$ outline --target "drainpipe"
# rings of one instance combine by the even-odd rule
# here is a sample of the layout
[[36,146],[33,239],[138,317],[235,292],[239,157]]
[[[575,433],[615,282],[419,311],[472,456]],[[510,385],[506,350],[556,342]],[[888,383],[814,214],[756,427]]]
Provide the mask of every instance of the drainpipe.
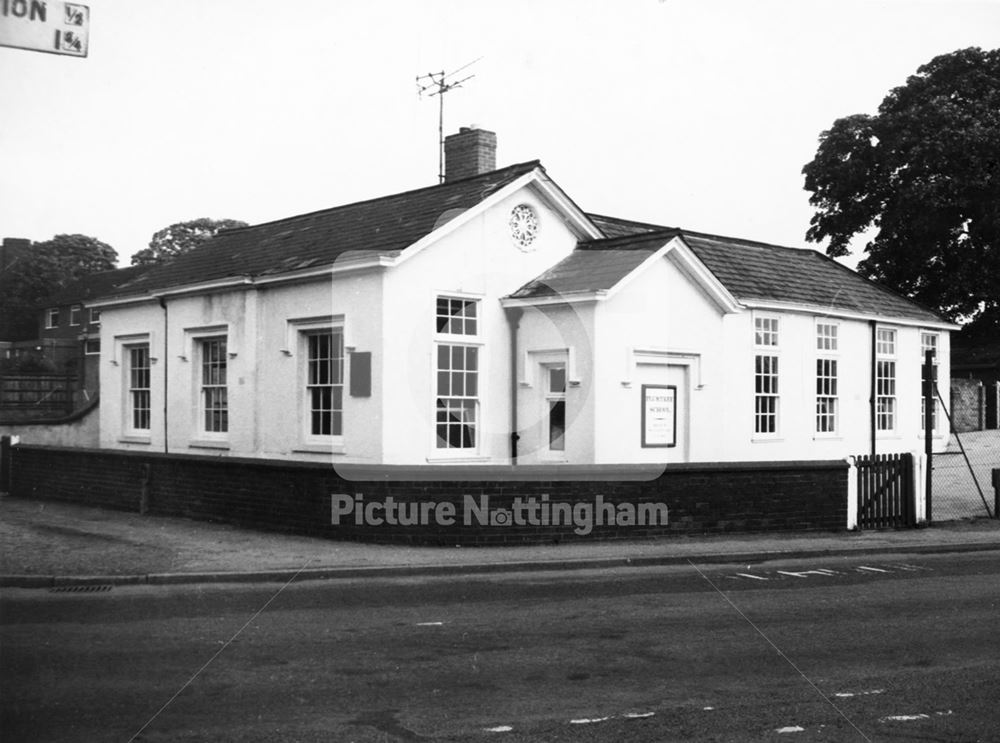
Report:
[[872,460],[874,460],[876,453],[877,417],[877,323],[874,319],[869,321],[871,332],[871,358],[870,381],[871,388],[870,405],[870,447]]
[[511,450],[511,465],[517,465],[519,435],[517,414],[518,398],[517,366],[518,352],[517,332],[523,312],[523,308],[508,308],[504,307],[505,314],[510,330],[510,400],[511,410],[510,414],[511,426],[510,440]]
[[168,338],[169,326],[168,311],[165,297],[161,296],[158,298],[160,306],[164,312],[163,364],[163,392],[164,396],[163,413],[164,453],[169,453],[168,420],[168,361],[169,357],[168,348]]

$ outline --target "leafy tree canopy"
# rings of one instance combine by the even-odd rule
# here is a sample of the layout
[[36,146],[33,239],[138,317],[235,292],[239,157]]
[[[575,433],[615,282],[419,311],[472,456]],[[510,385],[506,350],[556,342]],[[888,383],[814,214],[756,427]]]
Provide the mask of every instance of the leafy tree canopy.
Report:
[[886,96],[875,115],[858,114],[836,120],[830,130],[822,132],[816,157],[802,169],[811,204],[817,209],[806,237],[813,242],[828,240],[827,254],[834,257],[849,255],[848,243],[857,235],[872,230],[874,235],[865,248],[866,256],[858,265],[859,272],[953,318],[969,317],[1000,306],[1000,51],[969,48],[936,57]]
[[247,223],[237,220],[228,219],[214,220],[206,217],[193,220],[176,223],[158,231],[153,236],[148,247],[135,253],[132,258],[132,265],[146,265],[163,263],[191,250],[215,235],[221,230],[247,226]]
[[117,252],[107,244],[95,238],[78,234],[60,234],[47,241],[36,243],[27,255],[4,270],[0,280],[0,313],[10,327],[33,327],[38,306],[49,296],[72,282],[89,274],[114,269],[117,259]]

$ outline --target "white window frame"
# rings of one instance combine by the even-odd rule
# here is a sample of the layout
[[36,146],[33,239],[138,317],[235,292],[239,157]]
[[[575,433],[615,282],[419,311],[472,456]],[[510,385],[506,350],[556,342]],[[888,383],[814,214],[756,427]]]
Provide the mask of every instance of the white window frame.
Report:
[[[101,344],[101,340],[98,336],[97,338],[89,338],[84,341],[84,351],[85,355],[100,355]],[[96,350],[90,350],[92,344],[96,344]]]
[[[478,459],[482,456],[485,409],[482,384],[488,367],[485,355],[485,345],[483,341],[483,295],[465,292],[440,290],[432,292],[433,334],[431,366],[431,428],[429,461]],[[472,430],[473,446],[467,447],[442,446],[442,440],[439,434],[439,425],[445,425],[446,442],[450,441],[449,431],[451,427],[468,425],[452,420],[446,403],[444,421],[438,419],[442,411],[439,403],[444,400],[464,402],[472,400]],[[449,366],[442,370],[438,361],[441,347],[476,349],[476,367],[475,371],[476,389],[475,397],[465,394],[469,371],[465,369],[458,371],[452,368],[453,351],[449,351]],[[447,317],[437,314],[440,301],[472,303],[475,317],[464,319],[462,332],[452,332],[447,328],[442,331],[438,330],[439,317]],[[448,374],[449,392],[452,392],[456,374],[462,374],[462,395],[440,395],[440,376],[443,372]],[[472,332],[467,332],[469,319],[473,320]],[[467,361],[468,349],[464,353],[463,364]]]
[[825,355],[829,355],[836,354],[839,350],[839,328],[840,326],[838,322],[825,318],[817,320],[815,325],[816,331],[816,350],[818,354]]
[[[462,342],[481,337],[482,333],[482,295],[459,292],[434,292],[434,336],[439,339],[451,339],[458,342]],[[473,317],[454,315],[440,315],[438,309],[441,302],[463,303],[474,307],[474,313]],[[459,324],[463,326],[463,331],[453,333],[451,329],[439,330],[438,325],[441,317],[451,317]],[[472,332],[465,332],[471,324]]]
[[101,318],[101,308],[91,307],[89,310],[89,320],[90,324],[95,325],[100,325],[101,323],[100,316]]
[[[839,359],[833,356],[823,355],[816,358],[814,431],[817,438],[830,437],[836,437],[839,433],[840,426],[839,413],[839,390],[840,378]],[[831,421],[826,429],[821,423],[827,420]]]
[[80,326],[81,322],[82,306],[78,304],[70,306],[69,323],[70,326]]
[[[231,407],[229,397],[229,350],[227,334],[202,336],[196,339],[196,406],[197,410],[196,429],[199,438],[224,440],[228,439],[230,428],[230,419]],[[217,429],[208,426],[208,415],[214,412],[221,412],[222,427]],[[206,349],[212,344],[221,344],[220,355],[214,359],[206,359]],[[209,399],[214,396],[207,393],[222,390],[222,404],[209,407]],[[221,369],[223,378],[221,382],[206,378],[206,372],[210,378],[212,368]]]
[[59,328],[60,312],[59,307],[51,307],[46,309],[46,315],[45,328],[50,329]]
[[[780,376],[782,367],[780,350],[781,346],[782,319],[779,315],[754,312],[753,317],[753,385],[754,395],[752,440],[775,440],[781,436],[781,401],[780,397],[781,385]],[[761,430],[763,420],[773,420],[773,430]],[[765,379],[771,383],[764,385]]]
[[[567,361],[560,361],[542,364],[542,398],[543,402],[542,417],[543,425],[541,450],[551,459],[566,459],[568,431],[568,408],[567,393],[569,386]],[[560,446],[553,446],[552,412],[553,406],[562,402],[562,432]],[[561,390],[552,390],[553,373],[561,371],[563,384]]]
[[[484,367],[482,343],[460,343],[452,341],[434,342],[433,407],[432,424],[433,428],[434,452],[439,456],[476,456],[481,452],[483,430],[481,385]],[[472,447],[443,445],[441,441],[450,442],[450,428],[468,425],[462,421],[452,421],[448,415],[449,405],[448,400],[461,404],[472,403]],[[475,395],[466,395],[470,373],[474,373],[476,385]],[[462,349],[462,368],[458,369],[453,365],[454,357],[454,349]],[[470,351],[475,351],[476,367],[471,372],[467,367]],[[441,349],[449,349],[447,355],[448,366],[442,369],[440,362]],[[441,374],[447,374],[448,394],[441,394]],[[462,394],[455,394],[455,383],[461,381]],[[441,401],[446,401],[443,409],[446,416],[442,422],[439,417],[442,410]],[[445,425],[445,439],[440,438],[439,427]]]
[[[899,411],[898,398],[898,362],[897,358],[898,340],[898,329],[876,326],[876,431],[878,435],[892,435],[897,432]],[[888,375],[883,370],[892,370]]]
[[[816,317],[815,322],[815,345],[816,361],[814,373],[814,405],[813,428],[815,438],[837,438],[840,433],[840,376],[841,368],[839,360],[840,323],[828,317]],[[825,431],[821,423],[825,420],[832,420],[831,428]],[[825,370],[822,365],[829,365]]]
[[[153,359],[151,355],[151,345],[148,339],[141,340],[137,339],[123,342],[121,346],[121,354],[123,361],[123,396],[124,400],[123,411],[123,432],[125,436],[148,440],[151,435],[152,425],[152,369]],[[132,352],[145,350],[146,367],[138,367],[145,370],[146,387],[134,386],[135,376],[135,357]],[[135,426],[136,412],[145,409],[148,425],[144,427]],[[141,395],[144,391],[147,408],[137,408],[136,403],[137,395]]]
[[754,323],[754,348],[774,350],[780,348],[780,339],[781,319],[778,315],[759,313],[754,313],[753,319]]
[[[327,323],[323,325],[303,324],[298,326],[300,354],[302,359],[299,383],[301,434],[302,440],[306,445],[323,446],[331,446],[342,445],[344,441],[345,419],[345,402],[347,395],[348,356],[344,339],[344,330],[342,324]],[[312,364],[314,360],[310,355],[311,338],[330,334],[332,339],[331,358],[333,366],[329,384],[318,385],[312,381]],[[314,433],[313,428],[313,398],[312,391],[314,387],[329,387],[331,398],[330,418],[331,434]],[[336,431],[335,421],[338,411],[340,420],[340,431]],[[340,391],[340,404],[338,409],[336,405],[337,387]],[[338,375],[337,363],[339,363],[339,381],[335,381]],[[339,357],[335,354],[339,349]]]

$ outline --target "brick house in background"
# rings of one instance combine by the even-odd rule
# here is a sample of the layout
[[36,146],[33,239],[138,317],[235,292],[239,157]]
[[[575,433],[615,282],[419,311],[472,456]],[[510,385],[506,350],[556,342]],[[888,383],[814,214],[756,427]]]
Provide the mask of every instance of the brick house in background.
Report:
[[[465,128],[446,140],[447,175],[443,184],[224,232],[183,256],[114,287],[88,306],[101,311],[101,447],[113,449],[357,464],[577,464],[835,460],[869,451],[896,452],[922,450],[921,361],[925,350],[936,350],[945,400],[953,324],[818,253],[592,214],[581,210],[536,160],[495,170],[495,134]],[[945,449],[948,431],[937,415],[934,447]]]
[[32,348],[59,373],[74,373],[77,377],[76,390],[79,405],[93,398],[99,391],[101,332],[100,309],[91,306],[91,301],[116,290],[121,285],[140,276],[149,267],[143,265],[90,274],[73,282],[49,297],[39,309],[36,339],[32,341]]

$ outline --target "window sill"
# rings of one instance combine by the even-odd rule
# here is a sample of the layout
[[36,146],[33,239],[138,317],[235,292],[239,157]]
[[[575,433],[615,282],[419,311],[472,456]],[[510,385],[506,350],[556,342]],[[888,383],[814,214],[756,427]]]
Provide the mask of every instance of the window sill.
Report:
[[478,454],[458,455],[432,455],[427,457],[426,461],[431,464],[467,463],[484,462],[489,462],[494,461],[490,457]]
[[825,435],[817,434],[813,436],[813,441],[842,441],[843,437],[838,434],[831,434]]
[[119,443],[151,445],[151,438],[147,436],[129,435],[125,435],[118,438]]
[[292,452],[299,453],[334,454],[346,454],[346,447],[342,444],[311,444],[305,443],[292,448]]
[[776,437],[755,437],[751,438],[751,443],[756,444],[781,443],[784,443],[785,440],[781,437],[774,436]]
[[225,441],[197,440],[191,440],[188,445],[189,448],[214,449],[221,450],[230,450],[229,442]]

